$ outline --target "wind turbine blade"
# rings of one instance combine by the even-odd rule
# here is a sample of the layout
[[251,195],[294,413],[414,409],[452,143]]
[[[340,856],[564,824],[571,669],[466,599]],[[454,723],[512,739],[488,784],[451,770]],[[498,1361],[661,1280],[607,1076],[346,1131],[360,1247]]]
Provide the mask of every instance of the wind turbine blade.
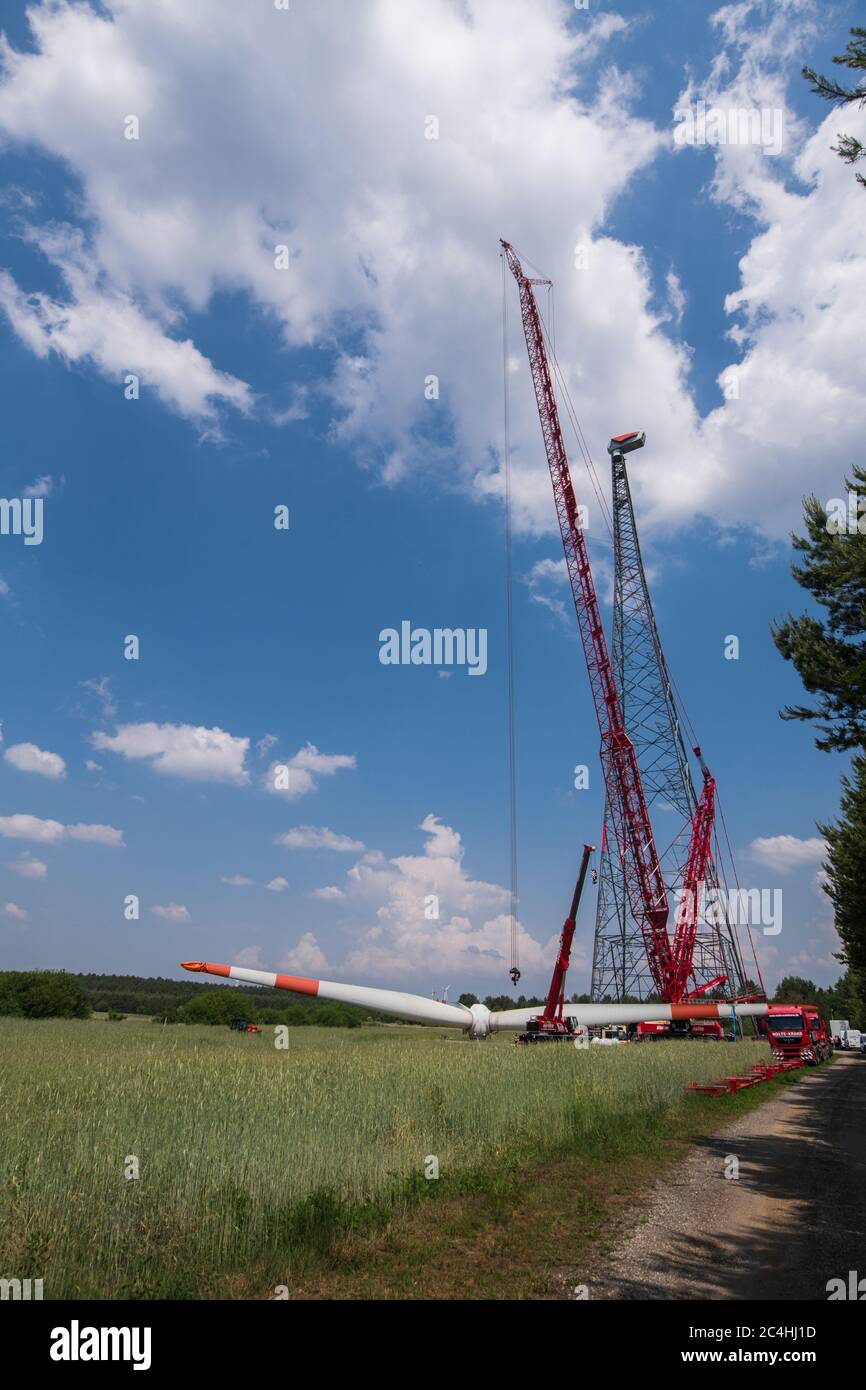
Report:
[[471,1012],[464,1006],[445,1004],[413,994],[357,985],[311,979],[229,965],[190,961],[181,963],[184,969],[284,990],[327,1000],[360,1006],[415,1022],[442,1025],[468,1030],[474,1021]]
[[[608,1003],[584,1004],[564,1004],[563,1013],[581,1025],[591,1026],[694,1019],[730,1019],[735,1012],[737,1018],[761,1016],[766,1015],[768,1006],[762,1003],[751,1003],[732,1006],[721,1002],[701,1002],[677,1004],[644,1002],[631,1004]],[[538,1017],[542,1010],[542,1004],[529,1008],[492,1012],[490,1016],[490,1030],[522,1030],[531,1018]]]

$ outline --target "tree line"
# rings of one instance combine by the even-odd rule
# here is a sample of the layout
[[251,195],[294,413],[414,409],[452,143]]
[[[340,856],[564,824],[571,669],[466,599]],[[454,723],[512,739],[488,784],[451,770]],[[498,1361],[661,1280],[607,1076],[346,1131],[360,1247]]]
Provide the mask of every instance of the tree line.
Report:
[[200,1023],[226,1025],[243,1018],[252,1023],[354,1027],[379,1016],[357,1007],[302,996],[288,1004],[284,991],[203,984],[159,978],[38,971],[0,972],[0,1016],[86,1018],[96,1011],[117,1019],[129,1014],[151,1016],[156,1023]]

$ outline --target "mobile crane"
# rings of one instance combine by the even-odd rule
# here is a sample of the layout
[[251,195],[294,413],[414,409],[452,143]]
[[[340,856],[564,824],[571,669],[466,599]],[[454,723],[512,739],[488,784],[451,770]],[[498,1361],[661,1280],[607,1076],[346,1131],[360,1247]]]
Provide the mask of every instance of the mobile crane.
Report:
[[[573,1018],[564,1015],[564,984],[570,961],[570,956],[578,912],[590,858],[595,849],[593,845],[585,844],[569,913],[565,920],[560,939],[560,944],[547,999],[543,1012],[538,1016],[529,1020],[525,1031],[517,1036],[516,1041],[522,1044],[546,1041],[575,1041],[577,1024]],[[597,875],[593,869],[593,882]]]
[[[623,868],[629,907],[640,928],[654,986],[660,1000],[677,1004],[694,996],[688,994],[696,933],[698,897],[706,872],[714,822],[715,783],[702,760],[704,785],[693,817],[684,888],[685,909],[676,923],[673,944],[668,934],[668,898],[635,749],[627,733],[622,706],[614,676],[564,443],[542,323],[533,287],[551,283],[527,275],[511,243],[500,240],[505,260],[518,286],[523,329],[570,584],[601,737],[601,762],[615,838]],[[645,445],[645,433],[633,430],[611,438],[608,451],[625,454]],[[702,993],[723,981],[721,976],[694,993]],[[540,1021],[549,1017],[549,1003]]]

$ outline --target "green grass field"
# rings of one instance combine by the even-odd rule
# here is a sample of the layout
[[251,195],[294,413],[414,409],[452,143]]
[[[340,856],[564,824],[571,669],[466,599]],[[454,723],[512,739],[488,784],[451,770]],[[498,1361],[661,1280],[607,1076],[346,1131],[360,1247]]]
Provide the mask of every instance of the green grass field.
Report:
[[[327,1255],[343,1233],[381,1224],[429,1194],[468,1192],[522,1166],[576,1151],[603,1157],[632,1152],[675,1123],[689,1082],[767,1060],[766,1044],[667,1043],[579,1052],[570,1046],[518,1049],[508,1037],[473,1045],[447,1031],[396,1026],[343,1030],[308,1027],[291,1030],[288,1049],[276,1050],[270,1029],[259,1040],[204,1026],[161,1027],[146,1020],[72,1022],[0,1019],[2,1146],[0,1150],[0,1275],[44,1279],[45,1297],[183,1298],[262,1293]],[[438,1158],[439,1183],[424,1178],[425,1158]],[[131,1156],[138,1160],[138,1179],[123,1177]]]

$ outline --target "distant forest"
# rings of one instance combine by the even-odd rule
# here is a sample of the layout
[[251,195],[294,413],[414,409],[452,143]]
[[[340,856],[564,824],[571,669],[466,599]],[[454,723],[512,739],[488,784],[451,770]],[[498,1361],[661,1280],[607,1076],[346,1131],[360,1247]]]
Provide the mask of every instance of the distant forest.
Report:
[[355,1027],[375,1016],[369,1010],[304,996],[287,996],[285,991],[204,984],[191,980],[45,971],[0,972],[0,1014],[29,1017],[86,1017],[92,1012],[104,1012],[115,1019],[130,1014],[149,1016],[158,1022],[227,1024],[242,1018],[255,1023]]

